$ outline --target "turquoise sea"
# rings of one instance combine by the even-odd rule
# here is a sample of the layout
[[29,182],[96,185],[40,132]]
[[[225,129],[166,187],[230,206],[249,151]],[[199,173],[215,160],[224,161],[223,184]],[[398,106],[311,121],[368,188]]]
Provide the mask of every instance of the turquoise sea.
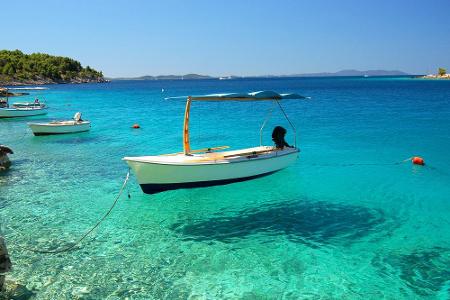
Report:
[[[13,99],[17,101],[32,100],[37,96],[50,106],[48,116],[0,120],[0,142],[15,150],[11,171],[0,175],[0,233],[5,236],[14,266],[8,277],[32,290],[37,299],[450,299],[450,81],[424,80],[405,78],[350,78],[303,78],[181,81],[117,81],[105,84],[53,85],[44,91],[32,91],[30,96]],[[182,149],[183,100],[163,100],[169,96],[226,92],[249,92],[258,90],[294,92],[313,97],[307,101],[284,101],[283,106],[297,128],[300,157],[295,165],[273,175],[250,181],[217,187],[170,191],[153,195],[144,195],[132,174],[128,187],[131,199],[124,194],[111,214],[76,251],[58,254],[36,254],[23,248],[55,249],[77,239],[110,208],[128,170],[121,157],[176,152]],[[272,103],[193,103],[190,142],[194,148],[228,145],[235,149],[259,145],[259,128]],[[92,131],[73,135],[34,137],[26,127],[27,122],[71,118],[77,110],[92,122]],[[276,124],[288,128],[287,140],[293,141],[292,131],[276,109],[264,133],[265,144],[271,144],[270,131]],[[400,161],[416,155],[422,156],[427,164],[423,167]],[[130,129],[134,123],[139,123],[142,129]]]

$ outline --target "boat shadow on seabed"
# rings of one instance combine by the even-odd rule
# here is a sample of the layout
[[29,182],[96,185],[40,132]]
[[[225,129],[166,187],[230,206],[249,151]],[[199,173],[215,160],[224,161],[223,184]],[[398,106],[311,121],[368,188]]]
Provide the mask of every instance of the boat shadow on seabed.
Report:
[[249,209],[243,210],[232,216],[213,217],[208,219],[186,220],[171,224],[170,229],[183,235],[183,240],[200,241],[218,241],[226,243],[234,242],[252,235],[261,234],[268,236],[274,236],[285,235],[290,241],[304,244],[310,247],[317,248],[324,244],[351,243],[374,232],[380,232],[380,226],[385,227],[388,223],[383,211],[358,206],[328,203],[323,201],[316,202],[306,201],[297,201],[287,204],[279,204],[266,207],[262,209]]

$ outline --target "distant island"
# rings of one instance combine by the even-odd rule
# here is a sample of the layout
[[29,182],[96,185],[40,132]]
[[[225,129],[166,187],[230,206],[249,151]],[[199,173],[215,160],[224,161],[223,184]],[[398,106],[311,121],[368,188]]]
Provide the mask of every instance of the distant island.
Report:
[[126,77],[118,78],[108,78],[114,80],[192,80],[215,79],[225,80],[245,78],[279,78],[292,77],[323,77],[356,76],[406,76],[411,75],[402,71],[392,70],[372,70],[362,71],[349,69],[336,72],[307,73],[294,74],[288,75],[272,75],[250,76],[233,76],[235,75],[217,77],[206,75],[193,74],[179,75],[161,75],[153,76],[147,75],[147,76],[124,78]]
[[328,77],[351,76],[406,76],[411,74],[396,70],[370,70],[362,71],[351,69],[343,70],[336,72],[332,72],[310,73],[306,73],[302,74],[290,75],[293,77]]
[[152,76],[148,75],[144,76],[127,78],[128,77],[116,78],[110,78],[108,79],[117,80],[187,80],[208,79],[215,79],[216,77],[209,76],[207,75],[191,74],[188,74],[184,75],[162,75]]
[[71,58],[59,56],[54,56],[42,53],[25,54],[19,50],[10,51],[6,50],[0,50],[0,85],[35,85],[44,84],[67,83],[79,83],[102,82],[106,81],[101,71],[95,70],[88,66],[82,67],[81,63]]
[[429,79],[450,79],[450,74],[448,74],[444,68],[439,68],[437,74],[431,74],[422,76],[418,76],[418,78]]

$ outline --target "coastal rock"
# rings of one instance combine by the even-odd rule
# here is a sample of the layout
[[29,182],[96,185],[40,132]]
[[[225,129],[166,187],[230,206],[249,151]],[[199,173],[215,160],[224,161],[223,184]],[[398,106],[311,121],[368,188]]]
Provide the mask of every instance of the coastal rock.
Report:
[[0,236],[0,274],[3,274],[8,272],[11,271],[12,265],[8,252],[4,238]]
[[[111,81],[100,77],[98,78],[75,78],[68,80],[62,80],[40,79],[30,80],[18,81],[16,80],[5,82],[2,83],[10,86],[16,86],[37,85],[60,84],[70,84],[93,83],[106,83]],[[21,96],[18,94],[26,95],[29,93],[9,93],[10,95],[8,96]],[[0,85],[2,82],[0,80]]]
[[8,170],[11,165],[11,163],[7,155],[7,154],[11,154],[13,153],[11,149],[8,147],[1,145],[0,146],[0,172],[3,171]]
[[0,291],[2,291],[4,287],[5,278],[4,274],[10,271],[11,271],[12,265],[8,252],[4,238],[0,236]]
[[0,292],[0,300],[26,300],[30,299],[35,295],[32,291],[28,290],[25,286],[12,281],[6,281],[6,283],[4,291]]
[[[9,89],[4,88],[0,88],[0,97],[11,97],[20,96],[29,95],[29,93],[20,92],[18,93],[12,93],[7,90]],[[0,102],[5,102],[6,100],[1,99]]]

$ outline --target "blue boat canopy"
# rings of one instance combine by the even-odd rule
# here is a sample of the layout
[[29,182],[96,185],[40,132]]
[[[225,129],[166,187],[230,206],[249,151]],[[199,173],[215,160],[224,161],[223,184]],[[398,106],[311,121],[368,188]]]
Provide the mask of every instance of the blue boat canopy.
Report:
[[[212,94],[206,95],[190,96],[191,100],[202,101],[251,101],[272,100],[295,99],[310,99],[310,97],[306,97],[298,94],[293,93],[287,94],[281,94],[271,91],[256,91],[258,92],[244,93],[234,93]],[[164,99],[173,99],[186,98],[186,95],[181,97],[170,97]]]

